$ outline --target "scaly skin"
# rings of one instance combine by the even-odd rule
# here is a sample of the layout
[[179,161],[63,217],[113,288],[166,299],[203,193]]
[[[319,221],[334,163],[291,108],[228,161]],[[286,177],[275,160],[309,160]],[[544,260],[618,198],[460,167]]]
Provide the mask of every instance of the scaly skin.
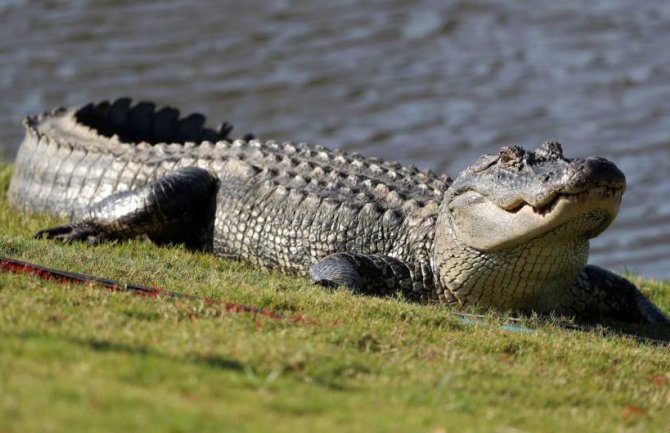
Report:
[[248,136],[231,142],[228,138],[231,128],[226,122],[216,131],[204,127],[204,115],[192,115],[180,120],[177,111],[168,107],[157,111],[150,102],[132,106],[128,98],[75,109],[61,109],[25,120],[27,135],[20,149],[9,193],[11,206],[26,212],[48,212],[73,218],[71,224],[42,231],[39,235],[64,241],[84,240],[89,242],[146,235],[158,242],[179,242],[226,257],[241,258],[271,269],[310,276],[318,284],[340,286],[371,294],[401,293],[415,300],[440,300],[453,306],[475,305],[520,311],[557,312],[590,317],[612,316],[626,320],[669,324],[663,314],[628,281],[605,270],[586,265],[589,239],[603,231],[616,216],[626,180],[613,163],[600,158],[566,160],[558,143],[547,143],[533,153],[517,147],[502,149],[499,155],[485,156],[454,180],[395,163],[302,144],[261,142]]

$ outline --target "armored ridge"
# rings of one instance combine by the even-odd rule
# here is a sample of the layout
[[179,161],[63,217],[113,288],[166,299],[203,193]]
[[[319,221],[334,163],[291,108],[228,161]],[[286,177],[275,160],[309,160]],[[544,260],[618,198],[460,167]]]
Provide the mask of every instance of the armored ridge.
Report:
[[216,129],[205,127],[205,117],[197,113],[181,118],[177,110],[144,102],[133,105],[128,98],[72,109],[59,109],[25,120],[26,137],[20,148],[9,193],[10,205],[25,212],[48,212],[72,218],[69,224],[44,230],[38,235],[67,242],[78,240],[91,242],[145,235],[159,243],[178,242],[225,257],[239,258],[280,271],[309,275],[316,283],[372,294],[401,293],[414,300],[441,300],[451,305],[475,305],[523,311],[556,312],[591,317],[613,316],[622,319],[669,324],[664,315],[627,280],[597,267],[587,266],[588,240],[603,231],[616,216],[626,180],[614,164],[602,158],[564,159],[560,144],[550,141],[532,153],[518,147],[503,147],[498,155],[486,155],[454,180],[400,164],[305,144],[262,142],[248,135],[234,141],[229,138],[232,127],[226,122]]

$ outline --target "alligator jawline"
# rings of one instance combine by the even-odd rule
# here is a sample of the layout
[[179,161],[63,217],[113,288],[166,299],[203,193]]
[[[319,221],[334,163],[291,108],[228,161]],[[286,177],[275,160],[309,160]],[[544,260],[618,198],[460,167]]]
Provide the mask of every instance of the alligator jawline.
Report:
[[525,201],[513,207],[509,208],[500,207],[505,211],[511,213],[517,213],[525,207],[530,207],[534,213],[544,217],[554,209],[561,199],[580,201],[584,199],[591,199],[595,198],[602,199],[607,199],[616,196],[621,196],[623,192],[621,188],[609,187],[601,186],[577,193],[557,193],[552,199],[542,206],[535,206]]

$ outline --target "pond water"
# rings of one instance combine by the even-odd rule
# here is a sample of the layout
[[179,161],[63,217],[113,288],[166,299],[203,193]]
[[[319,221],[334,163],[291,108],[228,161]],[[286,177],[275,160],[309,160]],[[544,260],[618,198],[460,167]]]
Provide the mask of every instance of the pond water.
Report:
[[620,215],[611,228],[592,243],[592,263],[662,279],[670,279],[670,40],[670,4],[665,0],[631,2],[626,0],[541,2],[481,0],[369,1],[191,1],[44,1],[0,0],[0,149],[5,160],[12,160],[22,135],[21,117],[61,105],[75,105],[121,96],[147,99],[205,113],[214,121],[230,120],[238,133],[251,131],[263,138],[310,142],[414,164],[454,176],[480,154],[496,152],[501,145],[518,144],[533,148],[549,138],[560,140],[568,157],[598,155],[611,159],[627,174],[628,186]]

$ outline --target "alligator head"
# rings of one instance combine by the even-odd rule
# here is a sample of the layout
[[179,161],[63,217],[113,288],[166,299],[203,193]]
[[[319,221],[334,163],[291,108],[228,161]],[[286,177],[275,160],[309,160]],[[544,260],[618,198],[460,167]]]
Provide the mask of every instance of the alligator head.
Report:
[[560,143],[548,142],[534,152],[528,152],[520,147],[503,147],[498,155],[485,155],[475,164],[465,170],[452,185],[447,195],[448,209],[456,237],[465,244],[475,249],[487,251],[507,248],[543,235],[561,225],[568,224],[588,213],[594,217],[571,228],[572,235],[593,238],[605,229],[616,217],[625,185],[625,176],[614,164],[603,158],[591,157],[584,159],[564,159]]
[[[625,186],[625,176],[614,164],[604,158],[567,159],[563,157],[561,146],[558,142],[547,142],[532,153],[520,147],[503,147],[498,155],[486,155],[461,173],[446,193],[438,220],[434,258],[441,281],[462,301],[475,289],[478,300],[487,290],[493,293],[498,289],[490,285],[502,284],[513,274],[522,281],[526,278],[528,296],[537,298],[539,304],[550,304],[554,301],[548,287],[560,282],[565,286],[573,281],[586,263],[588,252],[588,240],[602,232],[616,218]],[[481,288],[469,288],[466,280],[469,272],[463,272],[463,263],[457,263],[464,255],[469,257],[464,263],[486,263],[486,270],[477,269],[476,274],[490,280],[492,284],[478,284]],[[517,301],[501,301],[492,303],[513,308]],[[455,267],[462,273],[456,276],[451,269]]]

